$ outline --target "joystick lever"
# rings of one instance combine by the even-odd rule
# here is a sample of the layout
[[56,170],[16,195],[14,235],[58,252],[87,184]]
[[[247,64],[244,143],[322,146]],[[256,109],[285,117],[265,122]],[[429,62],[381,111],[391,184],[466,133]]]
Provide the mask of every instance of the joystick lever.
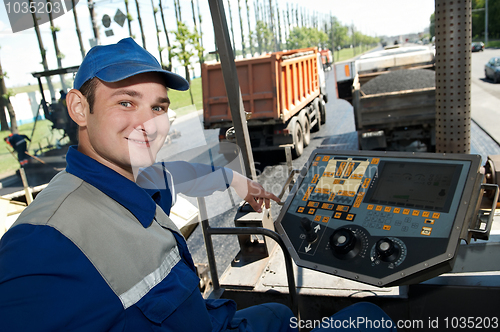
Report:
[[304,218],[301,219],[301,225],[305,232],[306,238],[306,240],[310,243],[312,243],[316,241],[318,236],[311,224],[312,222],[308,219],[304,217]]

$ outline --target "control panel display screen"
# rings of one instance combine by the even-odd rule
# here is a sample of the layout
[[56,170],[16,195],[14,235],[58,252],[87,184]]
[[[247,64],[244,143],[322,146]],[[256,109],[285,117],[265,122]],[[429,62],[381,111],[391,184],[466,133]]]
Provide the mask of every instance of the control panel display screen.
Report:
[[374,184],[373,188],[368,191],[366,201],[370,203],[397,206],[443,212],[449,212],[450,207],[456,187],[458,178],[460,176],[462,165],[450,164],[434,164],[406,162],[381,162],[379,168],[379,173]]

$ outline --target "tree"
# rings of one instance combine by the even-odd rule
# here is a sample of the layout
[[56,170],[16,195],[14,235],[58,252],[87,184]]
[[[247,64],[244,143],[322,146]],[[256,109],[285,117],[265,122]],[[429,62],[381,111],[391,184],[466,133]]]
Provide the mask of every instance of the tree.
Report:
[[[190,83],[190,75],[189,70],[192,65],[191,61],[194,55],[194,51],[196,50],[195,46],[199,37],[196,33],[190,31],[188,27],[183,22],[179,21],[177,22],[178,30],[174,32],[176,44],[172,46],[172,53],[179,61],[185,68],[185,76],[186,80]],[[192,93],[191,88],[189,90],[192,104],[194,104],[194,101]]]
[[[50,26],[54,47],[57,60],[58,69],[62,69],[62,59],[64,56],[60,51],[58,46],[57,37],[57,33],[60,29],[58,27],[54,26],[52,12],[48,11]],[[62,75],[59,75],[61,83],[62,89],[66,92],[67,88],[65,83],[64,80],[64,75],[60,74]],[[47,4],[52,2],[50,1],[52,0],[46,0]]]
[[15,113],[11,103],[10,102],[10,95],[7,90],[4,79],[5,75],[3,72],[0,62],[0,107],[1,131],[9,130],[8,124],[6,119],[5,110],[6,108],[9,115],[11,126],[11,133],[17,133],[18,131],[17,122]]
[[254,53],[253,43],[253,40],[251,31],[250,20],[250,12],[248,2],[248,0],[245,0],[247,15],[247,19],[249,35],[249,41],[250,53],[252,57]]
[[[128,28],[129,32],[129,36],[133,38],[134,38],[133,33],[132,35],[131,23],[133,20],[133,18],[131,14],[130,15],[129,6],[128,0],[124,0],[125,4],[126,13]],[[161,4],[161,0],[160,0],[160,4]],[[75,0],[71,0],[73,1]]]
[[233,20],[231,8],[230,0],[227,0],[228,4],[229,15],[230,23],[230,27],[232,39],[232,42],[233,52],[236,54],[235,40],[234,35]]
[[161,31],[158,27],[156,13],[157,15],[158,10],[159,9],[154,6],[153,0],[151,0],[151,3],[153,11],[154,20],[156,32],[157,42],[159,54],[160,62],[160,63],[163,69],[164,66],[162,56],[162,52],[164,48],[161,47],[160,39],[159,35]]
[[244,58],[246,55],[245,41],[244,34],[243,24],[241,8],[241,0],[238,0],[239,22],[240,21],[241,40],[242,44],[242,54]]
[[328,40],[328,36],[324,32],[319,30],[315,28],[305,27],[295,27],[290,33],[290,35],[287,41],[287,49],[295,49],[311,47],[319,47],[324,48]]
[[435,36],[435,13],[432,13],[430,17],[430,22],[429,31],[431,38]]
[[258,20],[260,21],[257,21],[255,30],[254,34],[255,34],[256,41],[257,39],[259,52],[260,54],[270,52],[274,50],[273,44],[273,34],[271,30],[267,24],[262,21]]
[[75,0],[71,0],[72,2],[74,19],[75,23],[76,31],[79,42],[82,59],[84,58],[86,53],[85,48],[84,48],[81,34],[78,21]]
[[167,42],[168,60],[168,64],[166,65],[166,69],[170,71],[172,70],[172,60],[173,56],[171,53],[171,45],[168,33],[166,26],[164,14],[163,9],[162,0],[159,0],[159,7],[161,15],[163,27]]
[[142,21],[140,13],[140,9],[138,0],[135,0],[137,12],[139,25],[140,26],[141,36],[142,40],[143,48],[146,49],[146,44]]
[[[40,30],[38,24],[38,19],[35,12],[33,12],[32,15],[34,26],[38,41],[40,51],[42,59],[42,64],[45,71],[49,70],[48,69],[48,65],[46,59],[46,50],[45,50],[41,36]],[[47,76],[46,78],[50,93],[51,94],[51,98],[55,98],[55,93],[50,76]],[[33,2],[34,1],[30,0],[29,0],[30,4],[30,9]]]

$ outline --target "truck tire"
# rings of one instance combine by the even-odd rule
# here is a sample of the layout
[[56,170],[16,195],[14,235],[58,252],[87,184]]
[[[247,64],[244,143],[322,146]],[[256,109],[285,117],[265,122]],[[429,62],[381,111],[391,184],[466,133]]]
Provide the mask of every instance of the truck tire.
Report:
[[316,132],[320,130],[321,128],[322,122],[321,115],[320,102],[319,98],[315,98],[313,102],[312,103],[314,112],[316,115],[316,120],[317,120],[315,124],[312,128],[312,131]]
[[310,121],[304,110],[300,112],[299,119],[301,126],[302,124],[303,131],[303,135],[304,147],[307,147],[310,143],[310,139],[311,135],[310,132],[311,130]]
[[325,103],[327,103],[323,100],[320,100],[319,107],[320,105],[321,122],[322,125],[326,123],[326,108]]
[[303,152],[304,148],[304,137],[302,127],[299,121],[296,121],[295,125],[293,127],[293,138],[294,146],[292,150],[292,154],[293,158],[297,158],[301,156]]

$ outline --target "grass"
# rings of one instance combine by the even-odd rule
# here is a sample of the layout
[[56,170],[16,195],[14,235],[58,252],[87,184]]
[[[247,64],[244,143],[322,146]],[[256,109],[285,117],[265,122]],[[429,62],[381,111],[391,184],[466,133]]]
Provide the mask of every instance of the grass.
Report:
[[486,47],[499,48],[500,48],[500,40],[496,40],[492,41],[488,41],[488,45],[487,43]]
[[334,62],[340,62],[351,59],[352,58],[368,51],[374,48],[373,46],[363,45],[359,46],[356,46],[354,50],[350,48],[346,48],[342,49],[339,51],[335,51],[334,56]]

